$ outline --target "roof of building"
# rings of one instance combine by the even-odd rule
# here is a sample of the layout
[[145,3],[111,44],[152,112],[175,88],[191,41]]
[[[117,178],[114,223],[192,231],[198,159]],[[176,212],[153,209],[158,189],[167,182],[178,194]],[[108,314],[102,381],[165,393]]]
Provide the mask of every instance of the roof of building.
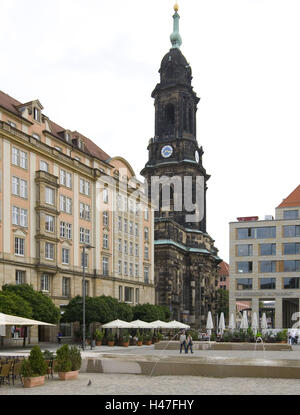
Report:
[[[84,141],[84,152],[93,157],[105,162],[110,159],[110,156],[99,147],[91,140],[76,131],[70,133],[73,138],[77,137]],[[23,118],[21,114],[17,108],[23,104],[2,91],[0,91],[0,106],[19,117]],[[49,120],[49,125],[51,130],[51,134],[60,140],[65,141],[63,133],[67,130],[60,126],[51,120]],[[71,142],[67,144],[72,145]],[[30,103],[26,103],[27,105]]]
[[278,207],[279,208],[297,207],[300,206],[300,184],[288,197],[284,199]]
[[223,276],[229,276],[229,264],[224,261],[222,261],[219,265],[220,269],[219,270],[219,274]]

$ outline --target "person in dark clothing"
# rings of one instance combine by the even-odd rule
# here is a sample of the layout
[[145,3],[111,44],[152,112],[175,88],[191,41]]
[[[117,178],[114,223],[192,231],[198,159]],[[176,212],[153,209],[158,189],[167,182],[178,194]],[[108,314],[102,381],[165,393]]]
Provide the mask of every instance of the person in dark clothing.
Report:
[[192,355],[193,353],[193,348],[192,350],[193,342],[192,337],[189,333],[187,340],[187,353],[190,347],[191,353]]

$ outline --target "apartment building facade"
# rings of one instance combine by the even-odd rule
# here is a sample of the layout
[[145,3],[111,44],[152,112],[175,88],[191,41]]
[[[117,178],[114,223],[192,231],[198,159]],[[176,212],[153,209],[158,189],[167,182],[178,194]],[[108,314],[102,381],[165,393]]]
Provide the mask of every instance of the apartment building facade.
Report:
[[[57,306],[63,308],[75,295],[82,295],[82,272],[85,265],[86,293],[90,296],[108,295],[131,304],[154,302],[153,253],[153,215],[141,183],[135,177],[134,171],[127,161],[121,157],[111,158],[91,140],[79,133],[61,127],[44,115],[41,103],[37,100],[24,104],[0,91],[0,261],[0,289],[5,284],[16,284],[27,283],[49,296]],[[52,340],[56,335],[56,330],[44,329],[40,337],[45,341]],[[66,336],[72,336],[72,329],[66,325],[60,328]],[[90,246],[83,259],[83,245]]]
[[291,328],[299,319],[295,313],[299,312],[300,290],[300,185],[275,209],[275,220],[272,216],[268,216],[263,220],[258,220],[258,217],[238,218],[238,222],[230,223],[230,283],[229,287],[230,297],[230,313],[236,312],[238,302],[246,302],[249,306],[249,310],[254,311],[261,316],[265,312],[269,322],[269,326],[273,328]]

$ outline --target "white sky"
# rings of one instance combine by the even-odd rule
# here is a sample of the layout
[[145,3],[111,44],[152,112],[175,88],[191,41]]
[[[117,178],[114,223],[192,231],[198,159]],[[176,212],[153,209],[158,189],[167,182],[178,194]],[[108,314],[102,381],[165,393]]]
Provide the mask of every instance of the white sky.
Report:
[[[208,232],[216,241],[220,256],[225,260],[229,260],[229,221],[235,221],[237,216],[247,216],[273,214],[275,207],[299,185],[299,173],[300,56],[299,52],[300,34],[300,0],[179,0],[180,30],[183,41],[181,49],[193,68],[193,87],[201,99],[198,111],[198,142],[204,149],[203,163],[211,177],[208,183]],[[63,127],[79,131],[93,140],[111,156],[121,155],[129,161],[138,175],[147,160],[147,143],[154,133],[154,109],[151,93],[159,79],[158,71],[161,60],[170,48],[169,36],[172,32],[174,0],[25,0],[0,0],[0,89],[24,103],[38,98],[44,106],[44,113]]]

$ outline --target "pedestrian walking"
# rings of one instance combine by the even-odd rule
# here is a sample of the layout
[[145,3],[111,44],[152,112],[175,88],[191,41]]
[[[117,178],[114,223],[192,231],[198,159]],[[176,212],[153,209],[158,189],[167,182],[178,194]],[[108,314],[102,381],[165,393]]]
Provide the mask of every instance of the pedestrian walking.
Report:
[[193,340],[191,335],[189,334],[187,338],[187,354],[190,347],[191,353],[192,355],[193,353],[193,347],[192,349],[193,344]]
[[62,335],[60,331],[57,336],[58,342],[58,344],[61,344]]
[[185,332],[184,330],[180,336],[180,353],[182,353],[182,348],[184,347],[185,352],[186,354],[188,353],[187,349],[186,338]]

